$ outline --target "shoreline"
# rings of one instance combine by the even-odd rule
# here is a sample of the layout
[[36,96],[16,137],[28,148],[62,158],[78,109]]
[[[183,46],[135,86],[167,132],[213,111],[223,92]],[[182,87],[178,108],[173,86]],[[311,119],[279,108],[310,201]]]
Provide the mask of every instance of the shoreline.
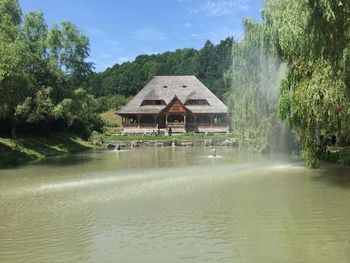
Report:
[[79,152],[85,151],[94,148],[88,141],[85,141],[73,133],[53,133],[45,136],[31,135],[19,135],[16,140],[4,137],[0,137],[0,169],[12,168],[27,163],[45,158],[51,156],[55,156]]
[[237,141],[233,140],[212,140],[176,140],[172,141],[162,140],[140,140],[108,141],[103,144],[103,147],[110,149],[115,149],[116,147],[125,148],[148,147],[169,147],[173,146],[180,147],[192,146],[190,147],[203,146],[220,146],[233,147],[237,147],[238,145]]
[[182,134],[169,136],[155,135],[142,135],[138,136],[124,135],[108,135],[95,133],[90,137],[89,141],[92,145],[101,146],[108,149],[113,149],[118,146],[121,148],[145,147],[149,147],[178,146],[238,146],[238,140],[232,136],[232,134],[207,135],[201,134]]

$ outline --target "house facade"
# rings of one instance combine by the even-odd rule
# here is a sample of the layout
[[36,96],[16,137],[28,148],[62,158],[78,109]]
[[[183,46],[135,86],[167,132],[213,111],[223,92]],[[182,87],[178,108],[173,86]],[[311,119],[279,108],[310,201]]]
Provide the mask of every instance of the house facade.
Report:
[[155,76],[128,104],[120,109],[118,113],[122,118],[123,132],[127,134],[147,134],[157,132],[166,133],[171,129],[172,133],[198,132],[203,133],[229,133],[228,114],[228,110],[226,105],[220,100],[202,83],[194,76]]

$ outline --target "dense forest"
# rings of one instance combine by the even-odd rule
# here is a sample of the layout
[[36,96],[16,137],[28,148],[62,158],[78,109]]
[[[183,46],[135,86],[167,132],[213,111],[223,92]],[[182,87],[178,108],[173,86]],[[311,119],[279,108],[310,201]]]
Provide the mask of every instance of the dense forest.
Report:
[[224,74],[231,65],[231,52],[234,38],[228,37],[217,45],[213,44],[208,40],[202,49],[198,50],[187,48],[155,55],[140,55],[132,62],[126,62],[121,65],[117,64],[103,72],[94,74],[91,79],[91,88],[90,92],[97,97],[114,95],[119,94],[126,96],[131,96],[136,95],[139,90],[155,75],[195,75],[206,85],[210,88],[213,93],[222,98],[229,88],[229,84],[224,81]]

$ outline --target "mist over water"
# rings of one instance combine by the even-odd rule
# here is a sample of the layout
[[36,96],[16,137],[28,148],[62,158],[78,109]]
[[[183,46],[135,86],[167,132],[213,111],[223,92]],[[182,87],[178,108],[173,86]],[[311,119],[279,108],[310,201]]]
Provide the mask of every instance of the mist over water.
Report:
[[294,140],[293,136],[287,127],[278,119],[278,115],[279,93],[282,80],[285,78],[288,71],[288,67],[287,64],[282,62],[278,57],[268,56],[267,55],[260,58],[260,62],[262,65],[259,70],[259,76],[258,93],[265,94],[267,100],[260,100],[260,103],[262,103],[262,108],[268,108],[271,110],[270,114],[275,114],[274,118],[276,123],[271,128],[272,137],[271,140],[274,145],[274,152],[288,152],[295,147],[293,147]]
[[213,149],[202,147],[166,147],[162,148],[139,148],[121,152],[89,152],[68,157],[50,158],[42,162],[13,169],[1,170],[0,183],[0,262],[200,262],[348,262],[350,258],[349,250],[350,238],[350,213],[348,207],[350,183],[348,168],[328,166],[318,170],[308,170],[300,160],[293,161],[286,155],[263,155],[247,153],[224,147],[217,147],[217,158],[210,158]]
[[233,132],[239,139],[244,148],[251,148],[258,152],[268,152],[272,151],[283,152],[288,152],[294,144],[293,137],[286,127],[279,121],[278,116],[279,94],[281,83],[288,71],[287,64],[282,62],[278,57],[271,56],[263,47],[256,44],[248,38],[241,41],[234,46],[232,54],[232,66],[229,73],[229,78],[231,82],[231,89],[228,95],[227,103],[231,111]]

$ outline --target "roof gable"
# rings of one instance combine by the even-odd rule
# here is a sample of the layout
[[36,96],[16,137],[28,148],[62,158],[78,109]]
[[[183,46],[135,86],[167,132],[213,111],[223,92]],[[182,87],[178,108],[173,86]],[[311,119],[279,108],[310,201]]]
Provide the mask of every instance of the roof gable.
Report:
[[177,96],[174,96],[174,97],[170,102],[163,110],[163,112],[176,113],[184,113],[188,111],[188,110],[184,105],[179,99]]

